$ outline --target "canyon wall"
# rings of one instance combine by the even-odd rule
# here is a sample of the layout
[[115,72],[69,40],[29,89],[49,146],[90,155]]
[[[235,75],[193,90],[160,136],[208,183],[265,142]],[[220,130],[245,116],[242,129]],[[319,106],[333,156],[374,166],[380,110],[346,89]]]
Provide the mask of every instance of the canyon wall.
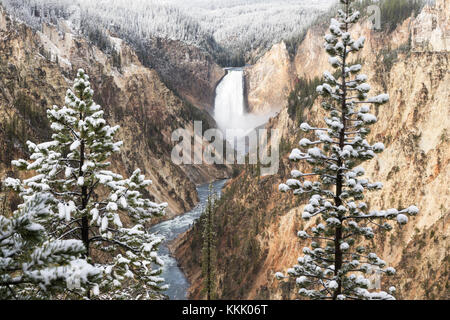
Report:
[[159,38],[149,39],[145,49],[145,64],[158,71],[158,72],[165,83],[182,97],[194,105],[211,112],[214,106],[215,90],[216,86],[225,74],[224,70],[215,63],[211,55],[205,51],[197,47],[188,45],[180,41]]
[[[363,35],[367,38],[365,49],[354,58],[363,63],[363,73],[367,74],[372,87],[371,96],[387,91],[391,98],[389,104],[374,109],[378,120],[368,138],[370,143],[381,141],[386,145],[385,151],[374,159],[363,164],[370,179],[384,183],[384,190],[369,194],[368,201],[373,208],[404,207],[415,203],[421,212],[404,227],[396,227],[388,235],[378,235],[371,244],[377,247],[377,253],[398,271],[394,278],[381,279],[383,284],[388,283],[397,287],[397,299],[449,299],[449,222],[450,192],[448,186],[450,180],[449,127],[450,122],[449,55],[448,47],[444,46],[449,32],[449,8],[445,1],[437,0],[435,8],[427,7],[415,18],[408,18],[391,33],[371,30],[366,22],[353,26],[352,37]],[[286,181],[291,169],[308,170],[307,164],[291,164],[287,158],[292,148],[296,146],[302,135],[297,129],[300,123],[290,117],[285,107],[269,122],[266,127],[279,129],[283,134],[280,144],[280,169],[277,175],[260,177],[256,166],[247,166],[239,176],[231,180],[224,192],[217,211],[218,237],[218,297],[225,299],[296,299],[293,281],[275,281],[274,272],[284,271],[296,263],[297,257],[302,255],[301,250],[307,243],[296,237],[297,230],[310,227],[300,219],[307,198],[300,198],[278,192],[278,184]],[[314,28],[309,31],[294,60],[294,65],[297,75],[311,79],[330,69],[326,52],[322,48],[324,29]],[[201,240],[200,228],[196,227],[179,240],[174,250],[192,285],[191,298],[201,299],[201,275],[199,263]],[[302,120],[315,125],[321,123],[324,114],[318,98],[311,108],[303,109]],[[434,39],[425,47],[413,36],[414,32],[424,38]],[[423,25],[430,21],[436,21],[434,29]]]
[[10,160],[28,155],[25,145],[26,141],[40,142],[49,138],[49,126],[45,115],[46,109],[55,104],[61,105],[64,101],[65,92],[71,85],[78,68],[84,68],[89,75],[95,93],[94,100],[103,107],[107,121],[112,125],[121,125],[117,138],[125,142],[121,151],[112,158],[113,169],[126,176],[139,166],[153,183],[149,190],[157,202],[169,202],[168,217],[184,212],[192,208],[198,200],[194,183],[205,182],[225,177],[229,174],[229,168],[212,166],[177,166],[172,163],[170,156],[174,144],[171,140],[172,131],[178,128],[192,129],[194,120],[203,120],[205,127],[214,126],[214,121],[207,113],[184,101],[165,85],[157,71],[143,66],[133,50],[120,39],[111,38],[116,47],[114,54],[107,54],[97,48],[83,38],[71,33],[58,31],[55,26],[43,25],[42,31],[35,31],[23,24],[12,19],[0,8],[0,111],[2,118],[0,130],[1,154],[0,169],[1,175],[14,175],[10,165]]
[[275,45],[257,61],[254,65],[250,66],[245,69],[246,88],[248,100],[248,111],[255,114],[263,115],[278,112],[286,105],[286,98],[292,87],[292,79],[291,64],[288,52],[285,43]]

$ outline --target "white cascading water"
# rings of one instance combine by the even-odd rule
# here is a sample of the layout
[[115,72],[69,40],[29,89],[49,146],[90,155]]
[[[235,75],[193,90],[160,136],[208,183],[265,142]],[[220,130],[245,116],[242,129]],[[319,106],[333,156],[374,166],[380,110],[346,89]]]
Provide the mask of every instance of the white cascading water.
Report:
[[244,95],[244,70],[241,68],[233,68],[227,70],[227,74],[218,85],[216,89],[214,116],[219,129],[226,135],[226,130],[242,130],[240,135],[237,135],[234,131],[235,136],[230,138],[226,136],[226,140],[233,146],[236,142],[233,138],[244,139],[248,133],[257,127],[265,123],[269,117],[268,115],[257,115],[246,113]]
[[216,89],[216,93],[214,115],[216,121],[220,129],[224,131],[227,129],[241,129],[241,122],[240,120],[244,114],[244,94],[243,69],[230,69],[226,75],[219,84]]

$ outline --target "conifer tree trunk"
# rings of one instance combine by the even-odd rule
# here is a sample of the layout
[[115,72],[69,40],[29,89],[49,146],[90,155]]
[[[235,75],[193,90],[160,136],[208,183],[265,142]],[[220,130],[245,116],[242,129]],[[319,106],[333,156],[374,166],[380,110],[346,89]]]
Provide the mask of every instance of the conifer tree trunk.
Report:
[[203,291],[205,295],[207,300],[212,300],[214,293],[214,279],[213,279],[215,271],[214,268],[214,255],[215,245],[214,240],[215,236],[214,211],[214,198],[212,192],[212,186],[210,186],[209,193],[208,202],[204,212],[203,221],[203,242],[202,265],[204,281],[203,283],[204,285]]
[[[89,258],[90,254],[89,245],[89,224],[87,215],[85,213],[82,217],[81,235],[82,240],[86,248],[86,258]],[[79,177],[83,177],[83,171],[82,169],[84,164],[85,158],[85,144],[80,135],[81,142],[80,145],[80,154],[79,173]],[[86,209],[88,202],[88,195],[87,188],[84,184],[81,189],[81,211],[84,211]],[[81,111],[80,116],[80,120],[83,120],[83,114]],[[82,98],[83,93],[80,91],[80,97]]]
[[[88,219],[87,212],[81,217],[81,237],[86,249],[86,258],[88,262],[90,259],[90,252],[89,248],[90,244],[89,235],[89,223]],[[80,156],[79,173],[79,177],[83,177],[83,167],[85,159],[85,143],[81,136],[80,137],[81,141],[80,146]],[[84,212],[87,206],[88,202],[88,196],[87,187],[83,184],[81,191],[81,211]],[[89,300],[91,296],[90,294],[90,290],[87,290],[87,296]],[[83,114],[81,111],[80,116],[80,120],[83,120]],[[80,93],[81,98],[84,93]],[[80,134],[81,135],[81,131]]]
[[[88,220],[86,215],[85,214],[82,218],[82,240],[86,247],[86,256],[89,257],[89,232]],[[81,210],[85,210],[85,209],[87,205],[87,189],[84,185],[81,189]],[[82,142],[81,145],[81,156],[79,170],[79,176],[82,176],[82,167],[84,163],[84,142]]]
[[208,233],[207,238],[208,236],[207,251],[207,300],[211,300],[211,239],[211,208],[209,208],[208,213]]
[[[347,46],[345,45],[342,58],[343,58],[342,66],[341,70],[342,74],[342,102],[341,106],[342,110],[341,118],[341,122],[343,125],[340,131],[339,142],[339,146],[341,150],[344,148],[345,144],[346,118],[346,114],[344,111],[346,108],[347,95],[346,76],[345,67],[346,69],[346,65],[347,51],[346,53]],[[342,267],[342,252],[340,246],[342,238],[342,217],[339,217],[341,224],[336,227],[334,243],[335,247],[335,267],[334,272],[337,277]],[[342,169],[337,170],[336,189],[335,204],[337,208],[342,205],[341,197],[343,184]],[[338,280],[338,286],[337,290],[333,293],[333,300],[336,300],[337,296],[341,294],[342,288],[342,284],[341,280]],[[346,2],[345,7],[347,18],[349,14],[349,4]],[[338,160],[338,167],[342,168],[343,163],[341,157]],[[348,25],[349,24],[345,23],[345,32],[349,31],[348,30]]]

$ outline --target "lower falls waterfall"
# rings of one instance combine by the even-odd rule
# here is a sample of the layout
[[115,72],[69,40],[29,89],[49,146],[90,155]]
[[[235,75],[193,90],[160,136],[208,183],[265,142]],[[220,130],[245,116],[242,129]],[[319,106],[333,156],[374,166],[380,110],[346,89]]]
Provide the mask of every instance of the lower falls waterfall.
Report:
[[[268,115],[258,115],[247,113],[245,102],[245,91],[244,68],[226,68],[227,73],[218,85],[216,89],[216,93],[214,111],[214,118],[219,128],[223,133],[225,138],[228,143],[234,146],[239,141],[246,138],[247,135],[259,126],[263,125],[268,119]],[[237,149],[238,152],[246,152],[246,150]]]

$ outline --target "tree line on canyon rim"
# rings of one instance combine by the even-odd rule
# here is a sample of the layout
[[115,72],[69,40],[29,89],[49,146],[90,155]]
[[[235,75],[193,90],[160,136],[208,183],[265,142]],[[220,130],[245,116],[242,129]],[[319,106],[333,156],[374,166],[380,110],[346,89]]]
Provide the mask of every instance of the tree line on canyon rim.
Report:
[[[72,89],[67,90],[64,107],[54,106],[47,111],[52,136],[50,141],[38,144],[28,142],[30,154],[29,160],[12,161],[13,166],[28,173],[31,177],[24,180],[5,178],[1,186],[20,196],[21,203],[14,212],[8,212],[6,204],[0,218],[0,297],[4,299],[46,299],[50,298],[85,299],[161,299],[166,286],[161,276],[163,262],[158,256],[158,246],[163,239],[146,231],[145,224],[150,218],[163,214],[166,204],[158,204],[147,199],[145,190],[151,182],[144,177],[138,168],[128,179],[109,170],[108,160],[112,154],[120,151],[121,142],[114,142],[114,136],[119,128],[107,126],[101,107],[92,100],[93,93],[86,72],[79,70]],[[349,55],[362,49],[365,38],[352,39],[348,28],[359,20],[360,12],[350,7],[352,0],[340,0],[343,7],[331,21],[330,33],[325,36],[325,46],[335,73],[325,72],[322,84],[315,89],[324,99],[322,106],[329,116],[324,119],[326,128],[315,128],[304,122],[299,127],[305,132],[314,133],[316,140],[302,139],[299,145],[307,151],[292,150],[289,159],[295,161],[306,160],[312,167],[310,174],[292,170],[292,178],[279,186],[279,191],[311,196],[302,216],[306,220],[314,219],[316,225],[309,230],[298,231],[299,238],[310,241],[311,248],[305,247],[298,263],[286,271],[299,287],[298,293],[306,298],[317,299],[394,299],[395,287],[380,292],[369,290],[370,282],[364,275],[374,270],[390,275],[396,273],[374,252],[368,252],[361,239],[373,239],[375,232],[391,231],[392,227],[386,220],[393,220],[402,225],[408,222],[408,215],[414,216],[419,212],[417,207],[371,211],[363,200],[365,191],[380,190],[382,183],[372,183],[363,177],[364,171],[359,165],[385,149],[381,143],[369,144],[366,138],[377,119],[370,112],[369,105],[384,105],[390,98],[385,94],[369,97],[370,86],[360,64],[349,64]],[[211,197],[203,218],[204,232],[204,265],[213,264],[214,211]],[[213,297],[214,286],[212,274],[215,266],[211,265],[204,270],[206,293]],[[281,280],[287,277],[279,271],[275,276]],[[315,176],[319,178],[312,181],[304,179]]]
[[[230,26],[225,27],[221,17],[227,17],[226,10],[230,10],[228,0],[214,2],[215,15],[209,16],[206,8],[194,12],[184,5],[176,6],[176,0],[171,4],[163,4],[152,1],[127,1],[117,0],[112,4],[82,0],[61,0],[57,2],[49,0],[2,0],[6,8],[35,29],[39,31],[43,23],[48,23],[59,27],[58,20],[68,20],[73,31],[83,34],[102,50],[114,56],[114,63],[120,67],[120,59],[117,55],[116,45],[110,39],[109,35],[114,34],[126,40],[136,51],[141,61],[145,62],[148,45],[154,38],[178,40],[188,44],[198,46],[212,55],[217,63],[223,67],[242,66],[257,59],[275,44],[284,40],[292,57],[310,26],[323,24],[337,12],[339,6],[338,2],[329,9],[308,9],[309,2],[305,5],[289,3],[283,3],[287,8],[261,4],[257,1],[248,1],[232,11],[236,16],[237,27]],[[361,13],[366,13],[366,8],[371,5],[379,5],[381,12],[381,26],[384,31],[393,29],[397,24],[413,14],[417,14],[424,5],[433,0],[358,0],[354,4]],[[249,19],[248,14],[253,14],[253,18]],[[203,4],[208,10],[210,5]],[[255,57],[252,51],[258,51]],[[223,14],[216,14],[220,9]],[[264,10],[258,11],[259,6]],[[330,6],[326,3],[325,8]]]

